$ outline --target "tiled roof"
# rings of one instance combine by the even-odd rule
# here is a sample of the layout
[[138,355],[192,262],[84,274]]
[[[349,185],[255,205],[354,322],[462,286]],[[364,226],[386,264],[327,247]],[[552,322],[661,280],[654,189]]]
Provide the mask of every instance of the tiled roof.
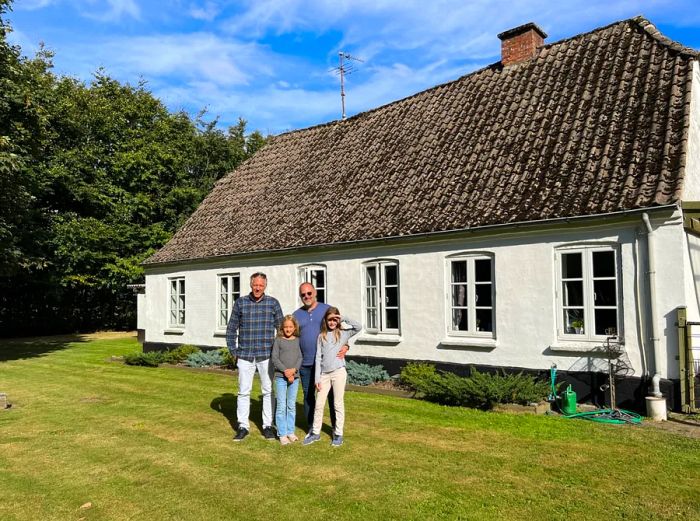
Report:
[[677,203],[681,195],[689,119],[692,64],[699,54],[665,38],[645,19],[638,17],[542,47],[534,60],[503,68],[500,62],[437,87],[351,118],[277,136],[257,154],[221,180],[188,221],[163,248],[145,262],[152,264],[400,236],[554,218],[590,215]]

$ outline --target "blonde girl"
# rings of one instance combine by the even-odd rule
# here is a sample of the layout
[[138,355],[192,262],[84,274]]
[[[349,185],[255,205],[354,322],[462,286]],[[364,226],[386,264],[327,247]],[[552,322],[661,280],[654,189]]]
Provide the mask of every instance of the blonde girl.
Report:
[[[344,394],[347,377],[344,358],[337,358],[339,350],[347,343],[350,338],[359,333],[362,327],[360,323],[347,317],[341,316],[338,308],[331,306],[325,313],[317,343],[317,351],[315,363],[315,379],[318,392],[315,405],[313,426],[304,440],[303,444],[307,445],[319,440],[324,409],[329,390],[333,389],[335,406],[336,424],[331,443],[334,448],[343,445],[344,411]],[[346,327],[341,327],[342,323]]]
[[298,440],[295,434],[296,406],[296,400],[299,384],[299,371],[302,361],[302,355],[299,342],[299,325],[296,319],[291,315],[286,315],[283,319],[273,345],[271,358],[275,372],[274,377],[277,402],[276,407],[276,423],[280,444],[285,445]]

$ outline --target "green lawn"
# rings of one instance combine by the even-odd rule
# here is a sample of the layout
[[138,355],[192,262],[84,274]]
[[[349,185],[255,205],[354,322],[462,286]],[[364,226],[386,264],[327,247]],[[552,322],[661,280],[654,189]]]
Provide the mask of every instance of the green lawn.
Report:
[[[378,395],[351,392],[347,395],[346,445],[332,450],[326,430],[321,442],[306,448],[263,441],[255,425],[248,440],[234,445],[230,422],[235,420],[235,379],[231,376],[174,369],[130,367],[108,361],[109,357],[140,349],[134,338],[116,336],[99,340],[0,343],[0,392],[6,392],[14,408],[0,413],[0,520],[132,520],[434,519],[700,519],[700,441],[650,428],[596,424],[552,417],[488,413]],[[251,420],[259,421],[259,400],[255,398]]]

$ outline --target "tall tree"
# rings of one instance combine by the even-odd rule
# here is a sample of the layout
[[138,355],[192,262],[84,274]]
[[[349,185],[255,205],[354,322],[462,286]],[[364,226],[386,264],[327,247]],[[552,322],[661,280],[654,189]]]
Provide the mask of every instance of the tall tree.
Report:
[[264,139],[257,131],[246,137],[246,123],[242,120],[224,132],[218,128],[217,120],[205,121],[203,112],[194,120],[184,113],[172,113],[148,91],[144,82],[135,86],[120,83],[99,69],[89,84],[71,78],[52,75],[51,53],[42,49],[34,58],[22,58],[19,48],[7,44],[9,25],[1,19],[10,7],[9,0],[0,0],[0,335],[130,327],[135,324],[135,302],[125,285],[143,279],[141,262],[169,239],[210,190],[216,180],[264,145]]

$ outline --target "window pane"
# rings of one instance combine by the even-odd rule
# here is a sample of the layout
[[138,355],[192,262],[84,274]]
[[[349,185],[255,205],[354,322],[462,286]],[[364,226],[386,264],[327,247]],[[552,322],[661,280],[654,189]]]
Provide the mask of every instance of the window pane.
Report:
[[384,267],[385,279],[385,285],[395,286],[398,285],[398,266],[394,265],[387,265]]
[[452,323],[453,325],[452,329],[458,331],[468,331],[468,311],[465,309],[454,309],[452,315]]
[[399,326],[398,321],[399,314],[397,309],[386,309],[386,329],[398,329]]
[[562,278],[582,278],[582,253],[568,253],[566,254],[562,254]]
[[452,285],[452,306],[462,307],[467,305],[467,286],[462,284],[458,285]]
[[598,335],[612,336],[617,334],[617,309],[596,309],[594,313],[595,321],[595,334]]
[[615,277],[615,259],[613,251],[603,251],[601,252],[593,252],[593,277]]
[[367,317],[367,327],[370,329],[376,329],[377,327],[377,320],[376,309],[372,309],[368,308],[366,313]]
[[366,268],[366,282],[367,286],[377,286],[376,267],[372,266]]
[[228,293],[229,282],[229,278],[227,277],[220,277],[220,294],[224,294]]
[[367,288],[367,293],[366,297],[367,307],[370,308],[375,308],[377,304],[376,300],[377,300],[376,296],[377,298],[376,290],[373,288]]
[[179,290],[182,295],[186,294],[185,293],[185,280],[183,279],[179,280],[180,284]]
[[493,332],[493,313],[491,309],[476,309],[476,323],[477,331],[482,331]]
[[452,283],[467,282],[467,265],[466,261],[452,261]]
[[233,286],[233,290],[234,294],[240,294],[240,278],[237,276],[233,277],[232,278]]
[[385,289],[386,301],[386,305],[390,307],[398,307],[398,287],[387,287]]
[[176,324],[177,322],[177,312],[176,308],[172,307],[171,306],[170,317],[170,323],[172,324]]
[[492,307],[492,296],[491,292],[492,286],[491,284],[475,284],[476,298],[476,305],[480,307],[483,306],[488,307]]
[[573,309],[564,310],[564,316],[565,332],[568,334],[584,334],[584,311],[581,309],[571,310]]
[[326,302],[325,297],[325,290],[323,289],[317,289],[317,301],[323,303],[325,303]]
[[492,272],[491,267],[491,259],[479,259],[474,261],[475,269],[475,281],[480,282],[489,282],[492,280],[491,277]]
[[223,326],[227,325],[228,319],[228,314],[227,310],[223,309],[222,309],[220,313],[219,322],[220,325]]
[[179,312],[179,324],[184,325],[185,323],[185,311],[184,309],[180,311]]
[[317,288],[325,288],[325,272],[322,270],[312,270],[312,284]]
[[565,306],[583,306],[583,281],[563,281],[563,301]]
[[594,306],[616,306],[617,301],[616,298],[616,280],[594,280]]

